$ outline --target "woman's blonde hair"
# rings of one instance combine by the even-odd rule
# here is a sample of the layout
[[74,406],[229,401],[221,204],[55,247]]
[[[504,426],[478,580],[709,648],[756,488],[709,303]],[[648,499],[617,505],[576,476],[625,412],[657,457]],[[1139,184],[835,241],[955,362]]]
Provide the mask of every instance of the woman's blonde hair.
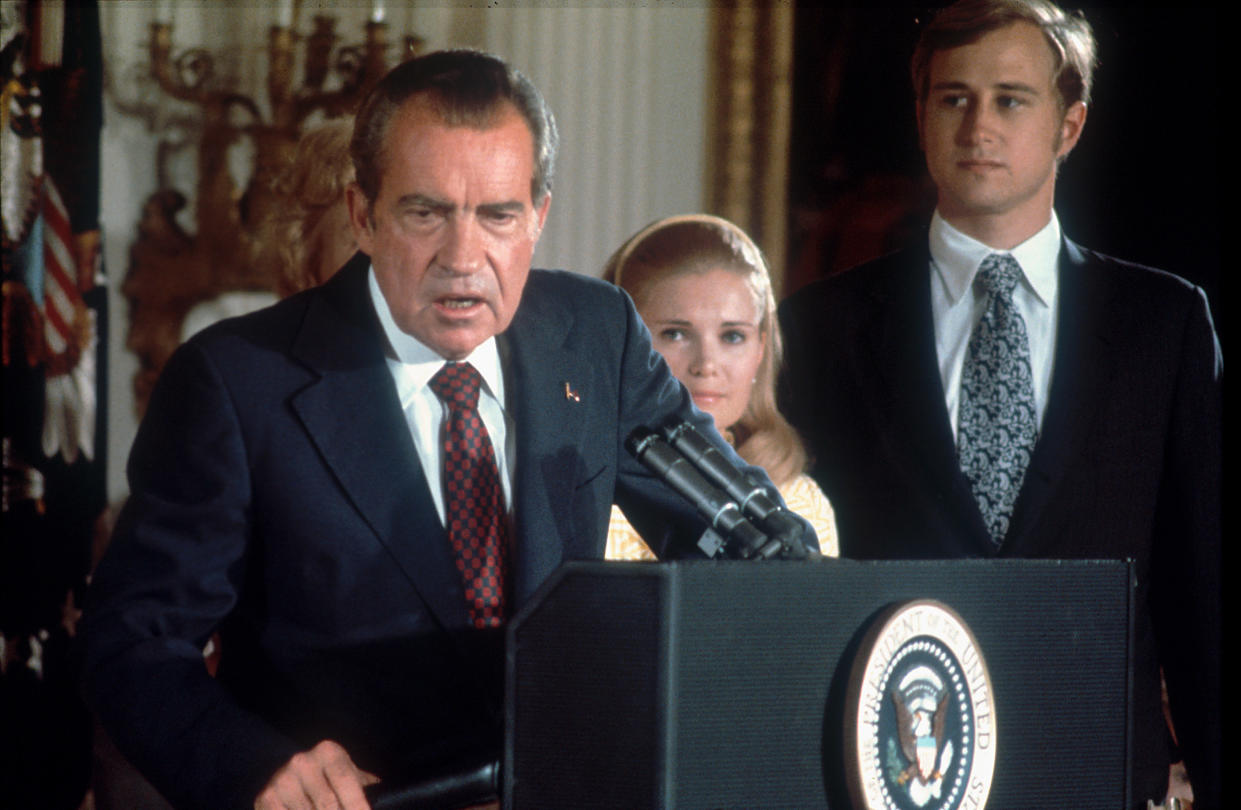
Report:
[[627,291],[641,309],[644,293],[652,282],[685,274],[699,274],[722,268],[743,278],[751,292],[760,315],[759,330],[766,344],[745,411],[736,425],[721,427],[731,429],[737,452],[750,463],[764,468],[777,485],[783,484],[805,471],[807,457],[800,438],[777,408],[775,386],[782,359],[782,344],[770,274],[762,253],[746,233],[730,221],[703,213],[664,218],[645,227],[624,243],[607,262],[603,278]]
[[355,176],[349,148],[353,125],[351,119],[336,119],[308,131],[299,140],[293,161],[278,179],[275,190],[280,200],[262,226],[258,262],[271,266],[277,293],[282,298],[316,285],[325,280],[315,277],[319,257],[311,251],[316,247],[310,244],[310,237],[321,219],[337,203],[343,204],[345,189]]

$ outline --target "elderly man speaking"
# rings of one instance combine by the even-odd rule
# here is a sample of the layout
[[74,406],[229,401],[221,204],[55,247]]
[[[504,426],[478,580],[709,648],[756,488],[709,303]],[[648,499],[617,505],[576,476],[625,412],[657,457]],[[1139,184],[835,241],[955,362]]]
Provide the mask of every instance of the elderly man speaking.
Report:
[[[496,58],[470,51],[432,53],[399,66],[380,82],[359,111],[352,146],[357,178],[346,194],[359,253],[330,281],[256,314],[220,323],[182,346],[163,373],[129,461],[132,495],[95,579],[87,614],[87,693],[117,745],[178,807],[365,807],[364,783],[497,748],[501,733],[503,625],[562,560],[602,558],[611,503],[618,503],[662,555],[690,547],[705,527],[689,506],[627,456],[623,441],[637,427],[688,420],[740,464],[658,357],[629,300],[617,288],[577,275],[529,269],[547,215],[557,131],[551,113],[528,80]],[[223,642],[217,678],[204,669],[201,649],[216,631]]]

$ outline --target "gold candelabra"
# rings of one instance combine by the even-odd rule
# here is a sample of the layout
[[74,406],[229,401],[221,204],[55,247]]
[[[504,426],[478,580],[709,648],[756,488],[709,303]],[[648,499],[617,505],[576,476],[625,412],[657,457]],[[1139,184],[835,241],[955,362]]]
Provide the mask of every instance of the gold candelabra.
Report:
[[[161,148],[157,156],[158,189],[145,203],[122,292],[130,302],[130,325],[127,347],[137,355],[141,364],[134,381],[136,403],[140,414],[167,359],[180,342],[184,319],[194,306],[230,291],[272,290],[274,282],[270,269],[257,263],[257,230],[277,202],[275,182],[290,162],[305,123],[316,112],[328,119],[350,114],[388,68],[388,25],[374,16],[366,23],[363,43],[337,47],[336,19],[317,14],[309,34],[301,37],[288,19],[270,27],[268,36],[267,115],[253,98],[223,86],[215,78],[215,57],[203,47],[174,53],[172,25],[165,19],[150,23],[150,75],[164,95],[196,107],[197,170],[194,233],[187,232],[175,219],[188,198],[169,186],[164,164],[169,150]],[[245,193],[240,193],[229,170],[229,150],[243,138],[252,145],[253,161]],[[415,55],[423,45],[419,36],[404,37],[402,59]],[[295,60],[300,44],[303,54],[300,86],[295,86]],[[331,74],[340,78],[329,90]]]

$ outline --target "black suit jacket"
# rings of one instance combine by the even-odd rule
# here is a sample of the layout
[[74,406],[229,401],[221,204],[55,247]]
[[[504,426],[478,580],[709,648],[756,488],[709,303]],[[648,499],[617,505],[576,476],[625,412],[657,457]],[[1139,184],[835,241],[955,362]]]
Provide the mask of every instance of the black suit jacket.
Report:
[[1165,668],[1175,721],[1196,793],[1208,808],[1218,806],[1220,752],[1221,361],[1204,294],[1175,276],[1106,257],[1064,241],[1058,270],[1061,299],[1052,382],[1043,426],[1003,546],[995,551],[957,459],[938,368],[931,316],[929,254],[924,244],[803,288],[780,307],[787,348],[781,405],[814,456],[812,473],[836,509],[842,555],[867,559],[971,557],[1133,558],[1138,580],[1135,663],[1135,799],[1164,797],[1169,751],[1160,709],[1158,665]]
[[[342,743],[360,766],[385,776],[499,743],[503,635],[470,629],[462,587],[384,358],[382,333],[366,288],[367,257],[360,255],[330,282],[250,316],[222,322],[193,338],[168,362],[129,459],[131,495],[94,581],[85,615],[87,696],[118,745],[178,807],[245,807],[275,770],[294,753],[328,737]],[[705,527],[684,501],[649,476],[622,448],[631,429],[688,419],[731,454],[660,359],[626,295],[611,285],[566,273],[533,271],[510,329],[500,338],[508,406],[516,427],[512,611],[564,560],[601,558],[613,499],[661,550],[692,544]],[[200,651],[217,628],[224,647],[217,678],[208,678]]]

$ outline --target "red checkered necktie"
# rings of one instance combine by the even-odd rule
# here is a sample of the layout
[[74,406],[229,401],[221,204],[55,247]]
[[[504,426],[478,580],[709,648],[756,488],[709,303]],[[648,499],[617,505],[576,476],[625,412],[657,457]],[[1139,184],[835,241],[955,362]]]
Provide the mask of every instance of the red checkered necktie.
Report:
[[503,493],[494,449],[477,407],[482,378],[471,364],[449,362],[429,382],[432,391],[450,408],[443,432],[445,516],[447,530],[463,580],[468,609],[474,626],[480,628],[500,626],[505,616],[505,572],[507,567],[508,533]]

